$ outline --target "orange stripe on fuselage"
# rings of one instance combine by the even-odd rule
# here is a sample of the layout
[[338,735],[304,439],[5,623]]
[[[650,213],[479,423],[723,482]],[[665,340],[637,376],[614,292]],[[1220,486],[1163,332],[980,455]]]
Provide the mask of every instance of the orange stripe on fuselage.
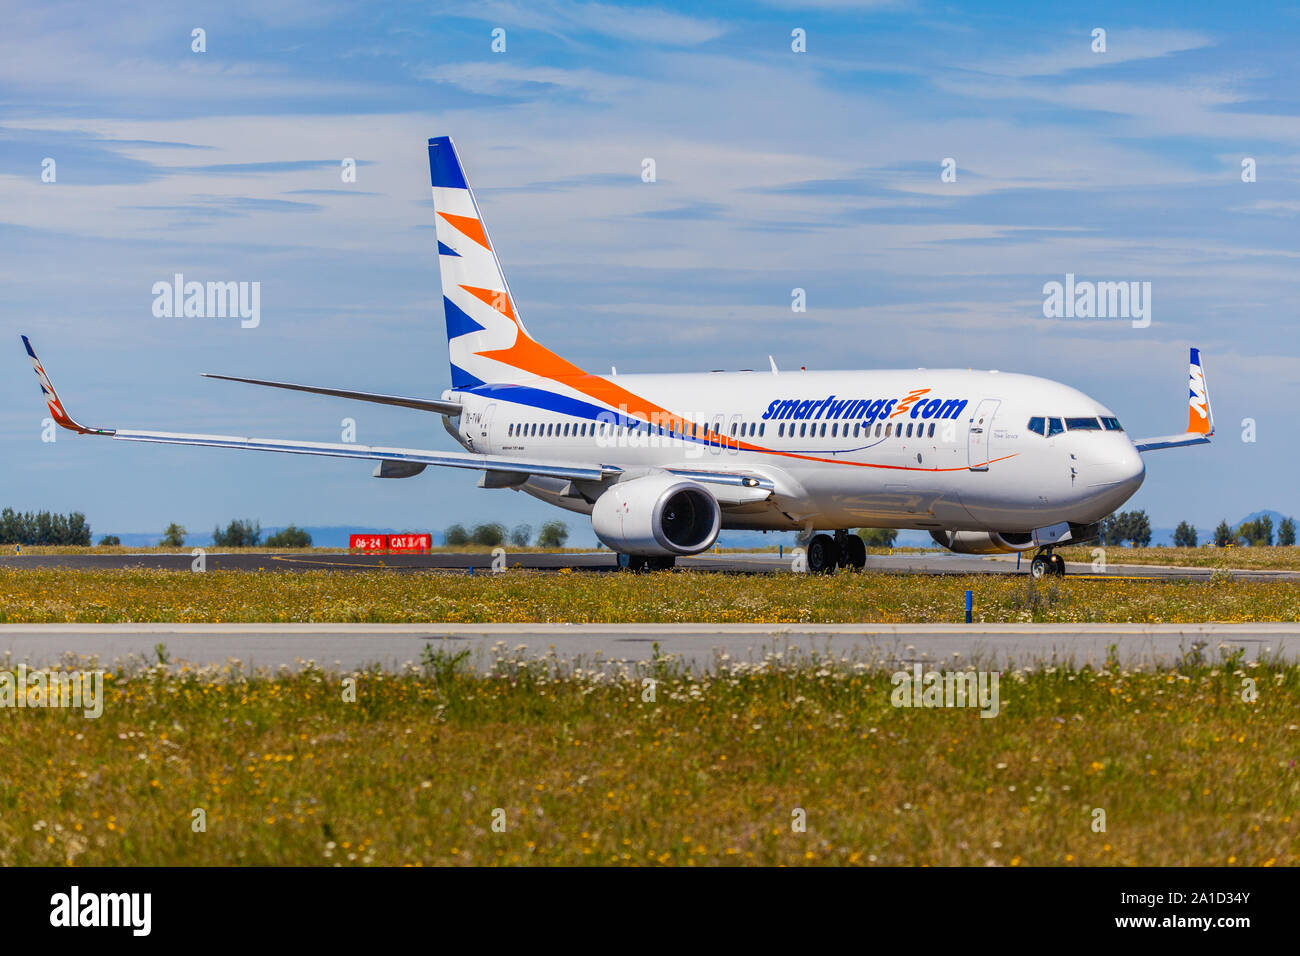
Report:
[[[662,423],[676,432],[722,446],[758,453],[809,461],[879,469],[930,472],[956,472],[969,470],[969,466],[949,468],[925,468],[854,461],[782,451],[753,444],[702,428],[685,417],[658,406],[606,379],[587,372],[538,343],[519,329],[515,343],[508,348],[475,353],[529,373],[549,379],[621,411],[625,415],[649,421],[652,416],[658,416]],[[485,296],[497,296],[494,291],[462,287],[486,302]],[[990,460],[988,464],[1015,458],[1014,454]]]
[[687,424],[693,429],[697,427],[683,416],[675,414],[636,395],[602,377],[591,374],[539,344],[520,329],[513,345],[507,348],[476,353],[480,356],[494,360],[528,373],[553,380],[631,416],[648,419],[657,415],[665,424],[670,421]]

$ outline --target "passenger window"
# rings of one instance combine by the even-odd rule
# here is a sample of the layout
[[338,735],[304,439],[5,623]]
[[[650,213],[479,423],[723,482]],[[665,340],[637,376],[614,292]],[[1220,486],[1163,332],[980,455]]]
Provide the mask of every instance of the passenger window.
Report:
[[935,423],[929,423],[928,432],[928,437],[933,438],[935,430]]
[[784,437],[784,425],[782,422],[778,427],[778,437]]
[[807,424],[803,423],[800,427],[800,437],[806,437],[807,431]]
[[1058,434],[1062,433],[1064,429],[1061,418],[1052,417],[1047,419],[1048,427],[1047,437],[1051,437]]
[[909,423],[907,426],[906,435],[910,438],[913,434],[913,424]]
[[1046,434],[1045,417],[1037,416],[1029,418],[1027,426],[1028,430],[1041,436]]
[[823,422],[821,425],[820,433],[821,437],[825,437],[827,433],[827,424]]
[[831,437],[837,437],[837,433],[838,423],[833,423],[831,427]]
[[876,425],[875,437],[880,438],[882,435],[882,430],[883,426],[880,424]]
[[893,429],[892,423],[886,424],[885,433],[885,438],[891,437],[892,431],[892,427]]

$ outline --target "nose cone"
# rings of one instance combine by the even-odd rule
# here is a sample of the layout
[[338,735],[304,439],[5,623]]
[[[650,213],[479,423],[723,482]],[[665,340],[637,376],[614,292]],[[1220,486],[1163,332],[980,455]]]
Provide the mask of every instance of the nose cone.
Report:
[[1145,477],[1145,464],[1140,454],[1129,440],[1117,441],[1088,468],[1087,490],[1093,494],[1098,502],[1109,510],[1117,508],[1130,498],[1140,487]]

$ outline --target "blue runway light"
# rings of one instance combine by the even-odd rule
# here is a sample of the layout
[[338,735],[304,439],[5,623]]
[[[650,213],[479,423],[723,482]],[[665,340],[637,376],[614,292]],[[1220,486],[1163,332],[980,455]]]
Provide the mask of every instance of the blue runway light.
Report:
[[965,623],[972,623],[973,607],[973,590],[965,590]]

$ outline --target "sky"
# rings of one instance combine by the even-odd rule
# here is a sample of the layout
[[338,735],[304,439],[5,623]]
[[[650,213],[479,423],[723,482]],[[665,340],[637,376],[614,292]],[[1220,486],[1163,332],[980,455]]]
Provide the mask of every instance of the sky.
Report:
[[[1300,56],[1300,6],[1196,3],[976,4],[818,0],[709,5],[530,2],[383,4],[322,1],[7,5],[0,40],[0,344],[0,507],[85,512],[96,533],[160,530],[173,520],[199,530],[242,516],[282,524],[444,529],[450,523],[568,521],[578,543],[592,541],[588,522],[514,492],[477,490],[473,473],[432,470],[409,480],[375,480],[364,462],[122,443],[64,433],[43,442],[45,410],[18,335],[29,334],[71,414],[89,424],[339,442],[346,417],[363,444],[454,449],[437,416],[199,378],[209,372],[435,397],[449,384],[425,140],[454,136],[525,323],[538,340],[582,366],[619,373],[779,366],[816,368],[971,367],[1026,372],[1069,383],[1111,407],[1134,437],[1177,433],[1185,426],[1187,347],[1201,347],[1218,431],[1213,446],[1149,453],[1147,480],[1128,507],[1145,508],[1157,528],[1188,520],[1203,528],[1265,508],[1300,514],[1295,409],[1300,398]],[[179,272],[189,280],[260,282],[261,321],[155,316],[153,286]],[[1151,321],[1043,317],[1045,283],[1080,280],[1151,283]],[[805,290],[806,313],[791,310],[793,289]]]

